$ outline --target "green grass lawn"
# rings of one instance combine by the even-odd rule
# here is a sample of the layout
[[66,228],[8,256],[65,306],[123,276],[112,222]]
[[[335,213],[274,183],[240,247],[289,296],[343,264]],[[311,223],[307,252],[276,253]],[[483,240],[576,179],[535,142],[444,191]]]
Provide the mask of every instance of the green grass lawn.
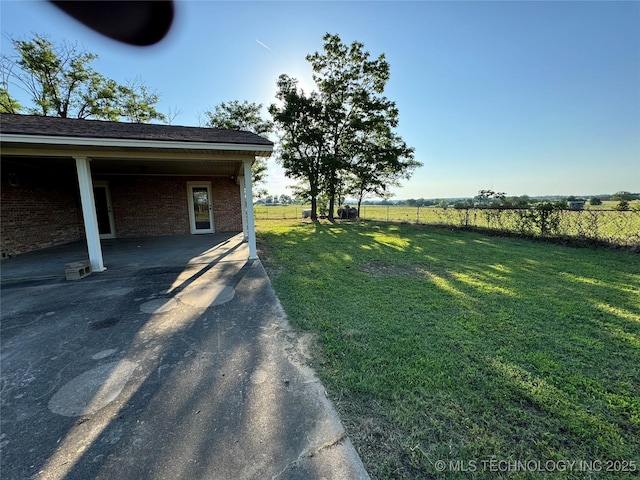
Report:
[[257,222],[260,255],[293,326],[315,334],[316,344],[314,364],[372,478],[541,478],[547,475],[519,466],[521,471],[491,472],[491,461],[586,461],[593,471],[556,471],[552,478],[637,478],[640,467],[640,255],[619,251],[576,248],[432,227],[368,223],[318,224],[291,220]]

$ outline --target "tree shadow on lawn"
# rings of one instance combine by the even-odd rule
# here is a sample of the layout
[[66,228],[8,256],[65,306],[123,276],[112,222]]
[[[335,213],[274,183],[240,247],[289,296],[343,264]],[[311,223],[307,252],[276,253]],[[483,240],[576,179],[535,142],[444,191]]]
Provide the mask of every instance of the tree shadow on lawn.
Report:
[[[312,226],[298,225],[277,233],[261,230],[259,238],[267,271],[277,264],[279,275],[272,281],[294,325],[317,332],[321,346],[319,370],[370,473],[375,477],[451,476],[451,472],[438,473],[434,468],[435,460],[497,458],[552,460],[576,458],[595,460],[639,458],[640,452],[640,298],[640,257],[628,253],[594,249],[580,249],[436,228],[381,224],[318,224]],[[380,434],[381,424],[387,436],[372,445],[371,440]]]

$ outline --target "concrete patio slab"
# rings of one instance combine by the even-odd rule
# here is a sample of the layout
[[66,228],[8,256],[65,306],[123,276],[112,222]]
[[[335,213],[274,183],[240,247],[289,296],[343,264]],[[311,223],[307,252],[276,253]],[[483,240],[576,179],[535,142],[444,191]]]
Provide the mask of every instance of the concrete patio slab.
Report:
[[260,261],[247,261],[248,248],[239,235],[113,241],[104,245],[106,271],[73,281],[65,281],[63,266],[83,251],[81,244],[2,261],[1,376],[0,470],[4,479],[41,479],[352,479],[369,478],[322,386],[310,366],[304,338],[290,328]]

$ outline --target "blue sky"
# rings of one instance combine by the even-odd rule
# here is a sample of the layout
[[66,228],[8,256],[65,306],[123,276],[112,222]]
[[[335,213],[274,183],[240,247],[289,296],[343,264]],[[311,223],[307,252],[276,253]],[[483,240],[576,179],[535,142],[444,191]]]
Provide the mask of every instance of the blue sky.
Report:
[[[144,49],[125,46],[95,34],[46,3],[0,1],[2,53],[12,50],[6,35],[25,39],[35,32],[48,35],[53,41],[68,39],[101,56],[94,64],[96,70],[121,82],[138,77],[162,94],[160,110],[180,110],[173,124],[198,125],[200,113],[223,101],[246,100],[267,105],[275,101],[276,79],[282,72],[299,79],[304,88],[312,87],[311,70],[304,56],[322,48],[322,36],[327,32],[339,34],[344,42],[361,41],[373,57],[384,53],[392,69],[385,95],[397,103],[400,113],[399,133],[415,151],[416,159],[425,164],[395,192],[395,199],[474,196],[480,189],[491,188],[511,195],[598,194],[624,190],[640,192],[640,2],[481,2],[246,2],[178,1],[175,26],[162,44]],[[270,160],[269,193],[289,193],[286,180],[275,162]]]

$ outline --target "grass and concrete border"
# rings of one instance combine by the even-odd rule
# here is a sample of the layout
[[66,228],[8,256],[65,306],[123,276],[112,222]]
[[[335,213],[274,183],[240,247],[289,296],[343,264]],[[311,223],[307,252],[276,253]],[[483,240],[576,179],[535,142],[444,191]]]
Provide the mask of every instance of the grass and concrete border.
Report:
[[[370,222],[333,224],[292,221],[258,221],[259,253],[293,325],[316,336],[315,366],[372,478],[486,478],[494,461],[508,466],[533,460],[557,466],[575,460],[590,461],[579,468],[598,467],[597,478],[633,478],[640,466],[640,255],[608,249],[581,248],[425,226]],[[514,472],[517,478],[542,478],[545,472],[525,470]],[[561,478],[585,478],[585,471],[564,470]]]

